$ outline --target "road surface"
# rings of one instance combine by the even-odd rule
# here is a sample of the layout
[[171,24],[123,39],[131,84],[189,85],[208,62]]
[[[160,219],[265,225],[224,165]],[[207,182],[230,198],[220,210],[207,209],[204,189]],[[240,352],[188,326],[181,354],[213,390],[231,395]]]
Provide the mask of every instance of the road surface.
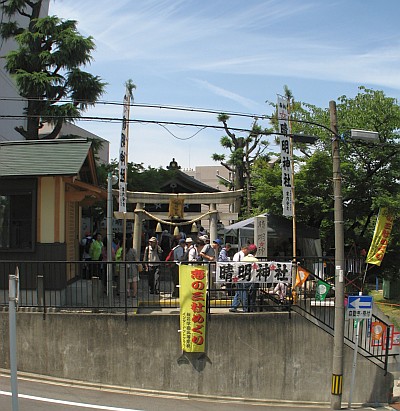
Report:
[[[73,385],[69,382],[61,381],[41,381],[34,379],[18,377],[18,403],[19,411],[78,411],[90,410],[123,411],[258,411],[289,411],[295,408],[307,411],[326,411],[330,407],[313,406],[290,404],[275,404],[271,405],[249,401],[243,402],[227,401],[208,399],[198,399],[181,396],[147,392],[143,393],[128,392],[122,389],[111,389],[102,387]],[[0,375],[0,411],[13,411],[10,380],[7,375]],[[359,408],[359,410],[375,410],[373,407]],[[391,409],[389,406],[379,410]]]

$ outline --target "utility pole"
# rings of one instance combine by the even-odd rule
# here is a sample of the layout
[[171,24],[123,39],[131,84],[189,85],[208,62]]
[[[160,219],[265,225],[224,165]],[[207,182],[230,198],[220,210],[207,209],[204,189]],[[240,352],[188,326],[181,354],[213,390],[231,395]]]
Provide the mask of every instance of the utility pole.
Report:
[[337,410],[341,409],[343,379],[343,363],[344,341],[344,232],[343,207],[340,162],[340,152],[337,120],[336,101],[329,101],[330,117],[330,126],[333,134],[332,145],[333,177],[334,207],[335,256],[335,305],[334,310],[335,314],[334,327],[333,357],[332,370],[331,409]]
[[107,178],[107,267],[107,291],[109,306],[110,309],[112,305],[113,293],[112,283],[113,275],[113,265],[111,264],[112,260],[112,246],[113,234],[112,230],[113,208],[113,202],[112,193],[113,177],[110,171]]
[[16,320],[16,313],[18,305],[19,291],[19,269],[17,265],[15,272],[15,275],[9,275],[9,330],[10,338],[10,370],[11,382],[12,400],[12,411],[19,411],[18,398],[18,392],[17,369],[17,343]]

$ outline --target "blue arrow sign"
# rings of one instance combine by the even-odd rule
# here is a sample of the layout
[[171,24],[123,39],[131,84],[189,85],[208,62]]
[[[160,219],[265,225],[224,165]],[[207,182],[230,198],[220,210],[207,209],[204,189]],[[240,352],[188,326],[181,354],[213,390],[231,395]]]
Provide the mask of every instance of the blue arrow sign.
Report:
[[348,299],[348,308],[351,309],[358,309],[371,310],[372,308],[373,299],[372,296],[349,296]]

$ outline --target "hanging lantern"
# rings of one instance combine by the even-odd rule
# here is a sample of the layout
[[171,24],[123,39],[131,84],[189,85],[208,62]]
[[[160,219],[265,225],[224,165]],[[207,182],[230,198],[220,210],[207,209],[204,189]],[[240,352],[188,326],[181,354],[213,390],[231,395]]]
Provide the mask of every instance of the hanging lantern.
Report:
[[193,222],[191,229],[192,234],[193,233],[197,233],[198,231],[197,225],[196,222]]
[[179,230],[178,226],[175,226],[174,231],[174,236],[178,236],[179,234]]
[[158,222],[156,227],[156,231],[157,233],[161,233],[162,231],[162,227],[160,223],[161,222]]

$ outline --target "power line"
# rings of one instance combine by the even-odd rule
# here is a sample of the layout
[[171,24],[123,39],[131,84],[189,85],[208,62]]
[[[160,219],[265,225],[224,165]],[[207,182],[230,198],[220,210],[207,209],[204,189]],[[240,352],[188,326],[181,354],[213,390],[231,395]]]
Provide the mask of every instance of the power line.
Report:
[[[129,106],[132,107],[148,108],[161,109],[181,111],[201,113],[216,114],[225,114],[229,116],[233,116],[244,117],[263,120],[272,119],[275,117],[261,114],[237,112],[231,112],[223,110],[178,106],[173,106],[160,104],[148,103],[130,103]],[[0,97],[0,101],[39,101],[43,102],[43,99],[35,98],[18,98]],[[95,102],[95,104],[110,105],[123,106],[124,102],[106,101],[99,100]],[[59,103],[87,103],[87,101],[71,100],[66,99],[64,100],[60,100]]]
[[[186,126],[191,127],[195,127],[204,129],[208,128],[219,129],[225,129],[224,126],[205,124],[187,123],[183,122],[161,121],[155,120],[133,119],[124,119],[125,122],[134,123],[152,124],[163,125]],[[87,116],[82,116],[75,119],[80,121],[107,122],[113,123],[116,122],[121,122],[124,120],[118,117],[109,117]],[[39,115],[0,115],[0,119],[15,119],[24,120],[27,118],[43,118]],[[240,132],[251,132],[251,129],[229,127],[230,130]],[[67,118],[64,116],[46,116],[47,119],[52,119],[54,120],[63,119]],[[264,133],[262,132],[258,134],[277,134],[273,132]]]

